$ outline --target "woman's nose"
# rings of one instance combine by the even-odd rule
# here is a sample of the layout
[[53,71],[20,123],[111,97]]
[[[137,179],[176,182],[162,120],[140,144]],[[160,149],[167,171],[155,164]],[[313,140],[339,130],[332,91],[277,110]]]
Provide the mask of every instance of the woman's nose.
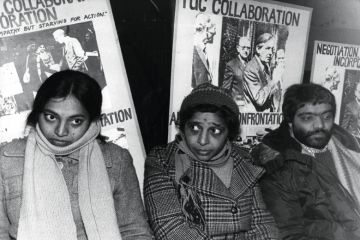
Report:
[[204,145],[208,144],[209,138],[208,140],[208,135],[207,131],[201,131],[200,136],[199,134],[198,142],[200,145]]
[[55,130],[55,134],[60,137],[66,136],[68,133],[68,128],[66,124],[67,123],[64,123],[60,122],[57,126]]

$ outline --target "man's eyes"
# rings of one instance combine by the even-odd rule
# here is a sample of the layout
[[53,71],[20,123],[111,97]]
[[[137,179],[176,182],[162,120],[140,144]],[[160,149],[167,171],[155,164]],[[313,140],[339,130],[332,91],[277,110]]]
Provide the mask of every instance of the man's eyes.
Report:
[[[310,121],[315,120],[313,119],[317,116],[311,115],[304,115],[300,117],[302,119],[300,120],[306,121]],[[320,116],[323,120],[329,120],[333,119],[333,114],[331,113],[327,113]]]
[[329,120],[333,118],[333,114],[332,113],[328,113],[323,115],[323,119],[328,120]]

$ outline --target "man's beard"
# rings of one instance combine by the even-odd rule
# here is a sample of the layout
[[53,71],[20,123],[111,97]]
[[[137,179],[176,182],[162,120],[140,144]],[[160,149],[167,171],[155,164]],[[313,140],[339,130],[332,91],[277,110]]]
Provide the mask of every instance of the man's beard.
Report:
[[328,131],[323,129],[309,132],[305,132],[301,129],[293,128],[293,133],[296,139],[302,143],[303,144],[309,147],[319,149],[323,149],[328,143],[330,139],[332,134],[332,130]]

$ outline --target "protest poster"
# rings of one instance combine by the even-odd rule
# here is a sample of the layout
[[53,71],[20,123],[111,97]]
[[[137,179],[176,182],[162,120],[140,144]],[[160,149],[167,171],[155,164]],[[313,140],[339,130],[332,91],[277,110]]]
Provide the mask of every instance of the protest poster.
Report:
[[37,90],[43,81],[52,74],[63,69],[71,69],[84,72],[96,79],[102,89],[103,99],[101,123],[102,127],[101,134],[105,136],[108,140],[128,149],[133,157],[139,180],[142,187],[143,171],[145,153],[124,65],[110,4],[109,0],[0,0],[0,7],[0,137],[1,144],[26,135],[25,126],[26,118],[30,111]]
[[263,134],[266,128],[276,128],[282,120],[281,106],[284,89],[295,83],[300,83],[302,80],[312,9],[300,6],[272,1],[222,0],[177,0],[176,4],[173,49],[169,126],[168,141],[172,140],[177,131],[176,125],[177,113],[184,98],[195,86],[204,82],[210,82],[214,85],[223,87],[230,93],[239,106],[241,134],[238,140],[244,143],[252,143],[259,134]]
[[360,60],[359,45],[354,45],[322,41],[315,41],[313,56],[312,67],[311,82],[319,84],[330,90],[334,94],[337,107],[335,122],[340,125],[355,136],[360,137]]

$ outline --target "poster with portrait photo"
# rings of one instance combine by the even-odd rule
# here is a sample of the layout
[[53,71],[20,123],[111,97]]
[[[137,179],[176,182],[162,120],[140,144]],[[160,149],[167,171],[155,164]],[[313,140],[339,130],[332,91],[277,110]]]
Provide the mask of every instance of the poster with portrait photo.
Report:
[[281,106],[284,89],[295,83],[300,83],[302,79],[309,28],[312,10],[305,7],[271,1],[246,1],[242,0],[224,1],[200,1],[182,0],[177,2],[175,19],[173,51],[171,91],[169,125],[169,141],[173,139],[177,131],[176,125],[177,113],[183,99],[193,88],[202,83],[207,82],[225,89],[233,98],[238,105],[240,110],[241,134],[238,141],[251,143],[258,136],[265,133],[266,129],[276,128],[282,120]]
[[25,125],[27,116],[31,110],[32,103],[41,84],[53,73],[66,69],[72,69],[86,73],[95,79],[102,89],[103,100],[101,120],[102,134],[107,140],[128,149],[132,155],[140,183],[142,184],[145,153],[125,69],[109,0],[63,1],[43,1],[30,0],[26,1],[13,1],[0,1],[0,11],[2,15],[0,22],[0,73],[2,77],[0,81],[0,144],[26,136],[28,129]]
[[342,104],[339,110],[340,114],[339,124],[345,129],[356,137],[360,137],[360,70],[354,70],[346,69],[345,72],[344,84],[343,85]]
[[[311,78],[311,82],[319,84],[330,90],[334,94],[337,107],[337,111],[335,117],[335,122],[351,133],[356,136],[360,136],[357,123],[359,118],[360,102],[360,86],[357,84],[360,79],[360,46],[340,43],[321,41],[315,41],[313,56]],[[359,93],[357,90],[359,86]]]

